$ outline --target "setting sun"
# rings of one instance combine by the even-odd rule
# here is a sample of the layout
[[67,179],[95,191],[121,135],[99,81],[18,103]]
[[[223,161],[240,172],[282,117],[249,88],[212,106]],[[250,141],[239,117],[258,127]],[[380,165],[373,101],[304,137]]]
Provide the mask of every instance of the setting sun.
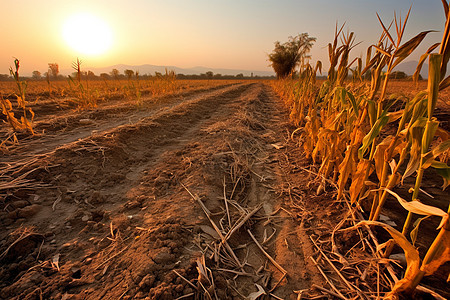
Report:
[[112,31],[104,21],[95,16],[84,13],[80,14],[74,15],[67,19],[63,27],[63,35],[64,39],[71,48],[76,51],[86,55],[97,55],[102,54],[110,48],[112,43]]

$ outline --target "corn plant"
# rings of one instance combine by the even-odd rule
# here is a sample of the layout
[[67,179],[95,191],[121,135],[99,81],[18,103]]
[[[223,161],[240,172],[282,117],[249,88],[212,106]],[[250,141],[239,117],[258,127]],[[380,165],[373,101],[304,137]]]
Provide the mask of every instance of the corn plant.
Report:
[[[431,166],[444,180],[444,189],[450,184],[450,168],[447,164],[450,145],[449,134],[439,128],[439,123],[433,116],[439,91],[450,86],[450,76],[445,77],[447,64],[450,59],[450,40],[449,9],[446,1],[442,1],[447,18],[445,30],[438,55],[432,53],[440,44],[433,44],[421,58],[414,77],[417,78],[421,67],[428,57],[430,66],[427,90],[418,92],[411,100],[396,94],[388,96],[387,89],[393,69],[411,54],[431,31],[423,31],[404,43],[402,41],[411,8],[403,21],[395,15],[390,25],[386,26],[377,14],[378,19],[383,30],[379,40],[368,48],[364,67],[362,58],[350,59],[348,54],[355,44],[353,32],[345,35],[336,25],[334,41],[328,45],[330,67],[327,79],[320,88],[315,87],[313,67],[308,66],[301,70],[298,83],[286,79],[277,81],[273,86],[291,110],[290,120],[299,128],[294,132],[301,132],[300,138],[306,155],[311,157],[314,163],[320,164],[318,175],[332,178],[338,185],[337,199],[342,197],[350,180],[349,192],[351,202],[358,205],[362,199],[369,195],[373,196],[369,219],[365,224],[382,226],[387,229],[397,243],[404,249],[408,262],[408,268],[404,278],[397,283],[387,297],[395,297],[400,293],[413,291],[423,276],[431,275],[439,266],[450,259],[449,214],[437,208],[422,204],[419,199],[423,173]],[[422,262],[414,246],[420,222],[432,215],[442,217],[440,231]],[[408,215],[401,233],[377,221],[388,196],[394,196],[406,210]],[[417,172],[411,201],[402,200],[392,189]],[[393,122],[397,128],[394,134],[380,138],[386,125]],[[425,216],[417,220],[411,233],[411,244],[406,236],[414,214]],[[388,240],[384,254],[389,256],[394,243]],[[378,181],[370,183],[368,179],[374,171]],[[394,112],[392,108],[395,103],[403,105],[400,110]],[[400,175],[400,167],[407,163],[406,170]],[[346,79],[350,71],[352,75],[351,83]],[[391,34],[390,29],[395,29],[396,36]],[[355,61],[356,68],[350,68]],[[441,137],[437,143],[435,136]],[[365,82],[370,77],[370,83]]]
[[74,62],[72,62],[72,67],[75,71],[75,79],[68,75],[69,80],[69,84],[73,84],[77,92],[77,100],[80,108],[84,108],[95,107],[97,106],[97,101],[89,87],[89,81],[86,75],[85,86],[83,84],[82,79],[82,75],[81,66],[82,62],[79,58]]
[[14,61],[15,68],[10,67],[10,73],[13,77],[17,87],[17,93],[15,94],[17,101],[18,108],[22,110],[23,115],[20,118],[20,122],[14,115],[12,105],[10,101],[0,96],[3,114],[7,117],[7,121],[15,132],[21,131],[25,131],[33,135],[34,135],[33,127],[32,122],[34,118],[34,113],[31,108],[27,107],[26,94],[27,83],[24,81],[20,81],[19,76],[20,61],[16,58]]

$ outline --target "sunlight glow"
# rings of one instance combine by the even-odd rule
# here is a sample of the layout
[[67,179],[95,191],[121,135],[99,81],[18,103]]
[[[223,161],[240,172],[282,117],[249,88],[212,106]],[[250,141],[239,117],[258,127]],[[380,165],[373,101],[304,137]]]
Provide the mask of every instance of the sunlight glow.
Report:
[[70,47],[76,51],[86,55],[97,55],[102,54],[110,48],[112,44],[112,31],[104,21],[95,16],[85,13],[73,15],[67,19],[63,27],[63,38]]

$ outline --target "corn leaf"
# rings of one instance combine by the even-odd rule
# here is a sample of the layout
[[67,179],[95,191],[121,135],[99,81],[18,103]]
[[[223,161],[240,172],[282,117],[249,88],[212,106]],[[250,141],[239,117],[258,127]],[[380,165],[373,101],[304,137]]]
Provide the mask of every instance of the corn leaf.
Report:
[[440,127],[438,127],[436,131],[435,135],[441,139],[442,141],[446,141],[446,140],[450,139],[450,132],[449,132],[444,129]]
[[[389,31],[385,26],[378,14],[377,12],[377,17],[383,29],[384,33],[389,39],[394,46],[395,43],[390,33],[389,32]],[[392,26],[392,23],[391,24]]]
[[[361,75],[363,75],[371,68],[376,65],[376,64],[379,60],[381,55],[378,51],[375,56],[368,62],[363,70],[362,69]],[[368,48],[371,49],[372,46]],[[369,50],[368,51],[369,53]]]
[[450,86],[450,76],[447,77],[443,80],[440,82],[439,87],[439,91],[443,90],[449,86]]
[[394,136],[390,135],[389,135],[379,143],[376,147],[375,153],[374,154],[375,168],[378,179],[381,181],[382,176],[382,172],[385,160],[385,154]]
[[368,134],[364,137],[362,146],[360,147],[358,151],[358,155],[359,159],[362,159],[366,151],[370,146],[374,140],[379,134],[381,130],[387,123],[389,119],[389,118],[386,114],[382,114],[378,120],[375,123]]
[[[373,171],[373,165],[372,165],[370,160],[363,159],[358,163],[357,167],[356,172],[352,178],[352,182],[349,190],[352,204],[356,202],[360,193],[362,189],[365,185],[366,177],[366,173],[369,177]],[[368,172],[366,171],[369,170]]]
[[423,54],[420,58],[414,74],[413,75],[413,79],[416,83],[418,81],[421,69],[422,69],[423,64],[430,53],[436,49],[440,44],[441,43],[435,43],[427,50],[425,54]]
[[[422,265],[421,271],[425,272],[425,276],[429,276],[436,272],[439,267],[448,261],[450,261],[450,231],[442,228],[440,233],[441,237],[438,244],[435,245],[437,248],[436,252],[433,253],[434,255],[432,260],[428,263]],[[436,238],[435,242],[438,239]],[[435,244],[433,243],[432,247]]]
[[443,58],[440,70],[441,79],[444,78],[447,70],[447,64],[450,58],[450,19],[448,13],[448,5],[444,5],[444,9],[446,12],[446,21],[445,28],[441,45],[439,52],[439,53],[443,55]]
[[427,98],[424,98],[417,102],[417,103],[414,107],[412,115],[410,122],[410,124],[414,124],[418,119],[423,118],[425,119],[425,123],[426,122],[426,118],[424,118],[425,115],[427,111]]
[[391,67],[391,71],[394,68],[412,53],[420,44],[427,34],[431,32],[436,32],[432,30],[428,30],[430,31],[424,31],[420,33],[398,48],[394,53],[394,57],[398,57],[397,58]]
[[388,122],[389,123],[393,122],[401,118],[403,115],[405,111],[403,110],[398,110],[400,111],[392,112],[391,112],[386,115],[389,117]]
[[444,11],[446,18],[448,18],[449,8],[449,6],[446,0],[441,0],[441,1],[443,5]]
[[356,100],[353,94],[347,91],[347,95],[353,108],[354,113],[355,111],[356,116],[359,116],[359,111]]
[[390,190],[391,189],[382,188],[382,190],[386,190],[389,193],[394,196],[403,207],[404,208],[410,212],[420,215],[431,216],[438,216],[443,218],[448,216],[448,214],[442,210],[436,207],[424,204],[416,200],[410,201],[409,202],[400,197],[398,194]]
[[369,100],[367,101],[368,105],[368,112],[370,124],[372,127],[376,121],[376,117],[377,113],[376,110],[376,106],[375,101]]
[[411,241],[414,246],[417,239],[419,227],[421,222],[426,219],[430,217],[431,216],[427,216],[425,217],[419,218],[414,222],[413,227],[413,231],[412,229],[410,233]]
[[430,151],[423,155],[422,156],[423,163],[422,164],[422,168],[426,169],[427,168],[432,164],[436,157],[437,157],[447,150],[450,149],[450,140],[446,140],[435,147]]
[[423,138],[422,139],[422,146],[421,144],[422,149],[422,153],[424,153],[429,150],[428,149],[435,135],[435,133],[439,125],[439,122],[435,119],[437,118],[433,118],[431,121],[427,121]]
[[322,73],[322,63],[321,61],[317,61],[316,63],[316,67],[315,68],[314,73],[317,73],[318,70],[321,75]]
[[435,161],[433,161],[431,165],[439,175],[443,178],[444,182],[442,188],[444,190],[449,186],[450,182],[450,168],[446,163]]
[[401,292],[407,289],[410,285],[410,284],[419,272],[420,263],[420,259],[418,251],[414,247],[406,238],[403,234],[392,227],[386,224],[380,222],[374,221],[362,221],[355,226],[365,226],[363,225],[372,226],[380,226],[384,228],[392,237],[395,241],[404,251],[407,262],[407,268],[403,279],[398,281],[391,292],[392,294],[396,294]]
[[382,54],[387,55],[385,56],[390,57],[393,55],[391,54],[385,50],[380,47],[373,45],[373,46],[376,50]]
[[410,155],[410,159],[407,166],[403,176],[402,177],[402,182],[408,177],[410,176],[418,169],[420,161],[421,153],[421,149],[423,133],[425,129],[426,119],[424,118],[419,118],[411,127],[409,131],[409,138],[411,145]]

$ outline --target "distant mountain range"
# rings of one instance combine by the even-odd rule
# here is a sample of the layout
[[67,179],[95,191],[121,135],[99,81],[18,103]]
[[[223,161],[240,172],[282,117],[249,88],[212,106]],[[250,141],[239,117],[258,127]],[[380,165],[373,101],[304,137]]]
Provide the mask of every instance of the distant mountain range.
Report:
[[[199,66],[191,68],[181,68],[174,66],[162,66],[146,64],[142,65],[131,65],[120,64],[101,68],[92,68],[86,67],[82,70],[89,71],[87,70],[94,72],[94,74],[98,75],[102,73],[110,73],[113,69],[117,69],[122,75],[124,70],[129,69],[135,71],[139,71],[140,74],[148,74],[153,75],[157,72],[164,74],[166,69],[175,71],[176,74],[192,75],[205,73],[209,71],[213,72],[215,74],[228,75],[232,75],[234,76],[241,73],[245,76],[249,76],[253,73],[254,76],[272,76],[276,73],[269,71],[243,70],[244,69],[225,69],[211,68],[203,67]],[[64,69],[66,70],[61,70],[61,74],[66,75],[73,73],[73,69]]]

